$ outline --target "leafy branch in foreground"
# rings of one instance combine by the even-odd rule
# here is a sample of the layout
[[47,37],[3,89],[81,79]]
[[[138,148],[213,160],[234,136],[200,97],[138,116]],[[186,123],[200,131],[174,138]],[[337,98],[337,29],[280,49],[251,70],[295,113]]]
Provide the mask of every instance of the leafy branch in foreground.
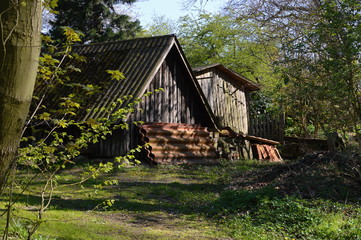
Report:
[[[79,33],[69,28],[63,28],[67,40],[60,46],[53,45],[53,41],[47,36],[43,37],[45,50],[40,59],[40,66],[38,71],[37,88],[33,103],[33,111],[30,116],[23,131],[22,146],[18,152],[18,164],[21,168],[30,169],[33,175],[29,178],[29,182],[22,184],[14,178],[14,184],[9,185],[9,203],[6,211],[9,217],[5,232],[7,236],[12,209],[15,203],[12,197],[13,190],[18,190],[21,194],[29,192],[28,186],[32,180],[42,181],[43,185],[34,192],[39,195],[40,201],[37,207],[37,216],[33,219],[25,219],[27,231],[27,240],[32,237],[40,225],[44,222],[44,212],[51,204],[56,189],[70,185],[80,185],[90,179],[94,179],[121,167],[125,164],[135,164],[140,162],[135,159],[134,153],[142,151],[143,146],[137,146],[124,156],[118,157],[113,162],[95,163],[90,163],[82,169],[82,171],[73,182],[64,184],[57,181],[61,170],[77,165],[74,159],[80,155],[83,150],[112,134],[115,129],[128,129],[127,117],[135,111],[142,99],[131,96],[124,96],[118,99],[107,107],[99,109],[85,110],[98,112],[105,117],[89,118],[81,121],[79,115],[84,112],[84,104],[101,90],[101,86],[85,85],[72,78],[72,73],[81,71],[71,60],[77,60],[74,62],[84,62],[86,59],[72,52],[72,45],[80,40]],[[121,81],[125,76],[118,70],[108,70],[110,81]],[[107,180],[95,185],[95,189],[100,189],[104,186],[118,184],[116,180]],[[109,207],[114,203],[114,199],[107,199],[96,207],[98,210],[100,206]],[[146,93],[144,97],[151,95],[153,93]],[[123,108],[124,101],[129,103]],[[61,93],[60,96],[54,93]]]

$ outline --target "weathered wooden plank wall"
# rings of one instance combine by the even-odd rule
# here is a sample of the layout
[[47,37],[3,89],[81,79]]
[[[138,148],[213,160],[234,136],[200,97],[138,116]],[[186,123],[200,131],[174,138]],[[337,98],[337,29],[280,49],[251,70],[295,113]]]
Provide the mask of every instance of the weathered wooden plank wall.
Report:
[[215,114],[219,120],[221,125],[225,127],[231,127],[234,131],[246,134],[248,133],[249,112],[249,108],[247,100],[249,93],[246,89],[227,75],[216,69],[212,69],[211,71],[206,72],[197,76],[198,81]]
[[[128,121],[130,129],[113,133],[113,134],[99,144],[95,145],[94,154],[97,157],[114,157],[114,154],[121,155],[125,153],[139,144],[139,132],[132,122],[136,121],[153,122],[178,123],[195,124],[200,124],[205,127],[210,126],[209,120],[203,117],[208,116],[195,87],[192,83],[190,77],[181,61],[175,57],[177,56],[174,48],[163,63],[145,92],[149,91],[153,93],[150,97],[146,97],[138,106],[143,111],[137,111],[131,115]],[[164,92],[155,93],[155,89],[163,88]]]
[[[143,111],[138,111],[137,117],[132,119],[136,121],[141,120],[147,122],[185,123],[192,124],[203,122],[201,116],[194,110],[198,108],[192,106],[201,103],[196,97],[197,94],[195,89],[191,86],[185,84],[185,78],[187,77],[182,71],[178,65],[168,61],[169,59],[162,64],[161,69],[160,69],[149,86],[147,90],[154,93],[149,97],[144,99],[139,106]],[[157,92],[155,91],[160,88],[164,88],[164,92]],[[170,71],[172,66],[174,72]],[[200,111],[202,111],[198,105]]]
[[284,134],[284,119],[283,114],[280,114],[280,116],[276,117],[269,115],[265,115],[257,117],[251,119],[250,124],[250,135],[252,135],[277,141],[283,142]]

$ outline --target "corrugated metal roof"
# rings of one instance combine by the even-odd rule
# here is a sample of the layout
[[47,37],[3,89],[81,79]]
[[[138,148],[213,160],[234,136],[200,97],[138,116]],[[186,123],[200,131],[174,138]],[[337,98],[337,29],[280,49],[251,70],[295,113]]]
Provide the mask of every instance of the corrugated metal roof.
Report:
[[[140,97],[144,92],[150,80],[154,76],[160,65],[173,45],[175,36],[173,35],[162,36],[149,38],[140,38],[115,42],[101,43],[78,46],[74,47],[74,51],[80,55],[87,58],[87,63],[83,66],[82,71],[77,78],[79,82],[79,78],[84,79],[83,84],[87,84],[91,83],[96,85],[103,81],[109,81],[109,76],[105,70],[118,70],[122,72],[126,78],[120,81],[114,80],[110,81],[108,86],[93,100],[91,110],[107,107],[112,103],[123,96],[131,95],[135,97]],[[91,118],[102,117],[107,113],[103,112],[91,111],[84,116],[84,119]],[[124,102],[122,106],[120,104],[117,108],[125,106],[129,102]]]
[[[140,97],[145,91],[148,85],[172,47],[176,43],[174,34],[161,36],[148,38],[139,38],[114,42],[108,42],[83,45],[73,46],[73,51],[81,56],[85,57],[86,62],[80,62],[74,59],[68,59],[67,64],[71,64],[82,70],[79,72],[70,73],[71,83],[80,83],[84,85],[90,85],[103,87],[101,91],[89,97],[84,97],[81,104],[82,108],[77,115],[76,120],[85,120],[90,118],[105,117],[110,112],[98,111],[95,109],[107,108],[118,99],[124,96]],[[49,88],[45,85],[39,85],[35,90],[35,95],[40,96],[45,93],[46,97],[45,101],[48,109],[56,109],[59,103],[61,97],[65,97],[74,90],[65,85],[58,85],[53,88]],[[112,80],[106,70],[118,70],[123,73],[126,78],[123,80]],[[127,100],[115,107],[114,111],[127,105],[131,100]],[[90,111],[85,111],[85,109],[90,109]]]
[[195,75],[198,75],[207,70],[214,68],[218,69],[223,72],[227,74],[233,78],[234,79],[240,82],[248,89],[252,91],[260,90],[260,88],[257,84],[246,78],[242,76],[236,72],[226,67],[221,64],[217,63],[218,64],[215,64],[193,68]]
[[[204,116],[210,118],[216,128],[215,117],[200,87],[175,35],[172,34],[160,36],[117,41],[74,46],[73,48],[74,52],[86,58],[86,62],[79,62],[71,58],[68,63],[73,64],[82,71],[80,72],[73,72],[70,77],[74,81],[86,85],[91,84],[95,86],[102,86],[102,90],[89,98],[83,99],[81,113],[78,113],[76,120],[84,120],[101,117],[105,117],[110,113],[105,111],[98,111],[97,109],[108,108],[121,97],[131,95],[135,98],[141,97],[145,92],[161,65],[172,49],[176,49],[180,56],[192,81],[196,88],[209,116]],[[72,92],[67,87],[59,86],[52,90],[46,100],[47,104],[50,109],[54,109],[58,105],[60,97],[63,97]],[[106,70],[118,70],[124,74],[125,79],[120,81],[112,80]],[[122,103],[117,105],[113,111],[128,105],[131,100],[127,100]],[[36,89],[34,94],[44,91],[44,86],[40,86],[40,89]],[[90,112],[85,110],[90,108]]]

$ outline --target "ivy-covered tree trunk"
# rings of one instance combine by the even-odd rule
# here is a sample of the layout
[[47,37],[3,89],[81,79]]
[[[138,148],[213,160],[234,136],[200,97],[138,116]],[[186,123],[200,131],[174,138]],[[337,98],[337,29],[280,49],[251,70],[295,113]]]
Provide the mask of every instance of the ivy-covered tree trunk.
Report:
[[7,179],[9,173],[16,160],[15,159],[24,123],[28,113],[36,77],[41,44],[41,38],[40,34],[41,24],[41,8],[42,0],[1,0],[0,3],[0,92],[0,191],[2,190]]

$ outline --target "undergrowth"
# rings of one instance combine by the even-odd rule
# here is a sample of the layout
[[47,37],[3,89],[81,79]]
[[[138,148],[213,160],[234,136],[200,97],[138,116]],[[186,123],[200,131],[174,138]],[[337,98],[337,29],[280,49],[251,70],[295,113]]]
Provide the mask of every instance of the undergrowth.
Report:
[[360,205],[361,201],[360,180],[361,158],[358,154],[324,153],[318,153],[296,161],[273,165],[264,165],[260,168],[241,172],[234,172],[231,186],[220,194],[219,198],[204,209],[205,214],[231,227],[232,231],[232,237],[238,239],[361,239],[361,209]]
[[342,239],[361,239],[361,225],[360,206],[355,204],[351,205],[334,202],[328,200],[318,199],[313,200],[300,198],[295,196],[280,196],[276,191],[268,188],[253,191],[241,190],[237,190],[225,191],[215,203],[211,205],[207,213],[210,216],[227,225],[232,229],[232,236],[236,239]]
[[[109,186],[92,193],[86,188],[75,186],[62,189],[55,193],[54,205],[46,212],[52,220],[43,224],[34,239],[92,239],[92,235],[99,239],[176,239],[221,239],[316,239],[351,239],[361,239],[361,196],[357,186],[359,179],[350,173],[350,168],[347,161],[351,162],[353,171],[357,173],[359,159],[342,160],[326,155],[309,157],[299,161],[274,164],[253,161],[223,162],[218,166],[164,166],[152,167],[140,166],[122,169],[103,176],[103,180],[108,177],[119,181],[118,186]],[[16,216],[10,229],[14,239],[21,239],[26,228],[26,223],[23,219],[28,217],[32,210],[38,200],[33,195],[38,187],[38,182],[33,183],[17,205]],[[64,170],[57,181],[71,181],[76,169]],[[111,206],[94,208],[108,198],[116,201]],[[98,180],[93,180],[86,184],[96,185]],[[76,233],[78,237],[72,237]]]

